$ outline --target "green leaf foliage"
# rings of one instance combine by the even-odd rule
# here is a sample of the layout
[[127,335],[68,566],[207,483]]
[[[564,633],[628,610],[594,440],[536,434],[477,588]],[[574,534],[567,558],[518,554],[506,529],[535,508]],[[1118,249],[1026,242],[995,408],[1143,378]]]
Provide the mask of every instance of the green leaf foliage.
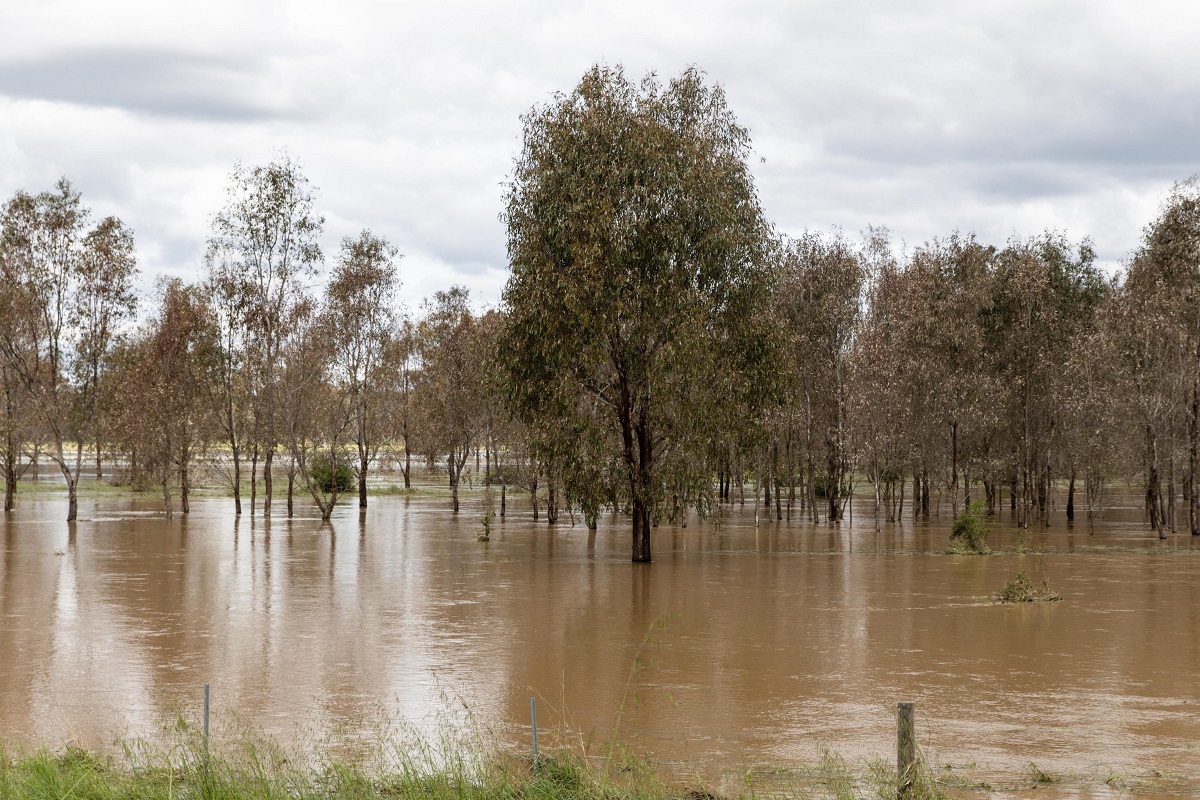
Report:
[[[602,466],[613,459],[621,465],[613,485],[595,495],[612,495],[633,504],[636,560],[648,560],[648,517],[664,493],[664,471],[671,471],[674,492],[700,489],[703,470],[687,468],[720,434],[749,417],[770,397],[772,352],[768,306],[771,240],[748,166],[749,138],[726,105],[724,93],[692,68],[664,86],[651,76],[634,85],[619,68],[595,66],[570,95],[562,95],[525,116],[524,144],[508,188],[505,216],[512,275],[504,294],[506,319],[499,350],[512,412],[542,432],[546,447],[587,450],[560,454],[560,460],[594,483],[613,473]],[[646,552],[636,553],[639,527],[646,537]]]

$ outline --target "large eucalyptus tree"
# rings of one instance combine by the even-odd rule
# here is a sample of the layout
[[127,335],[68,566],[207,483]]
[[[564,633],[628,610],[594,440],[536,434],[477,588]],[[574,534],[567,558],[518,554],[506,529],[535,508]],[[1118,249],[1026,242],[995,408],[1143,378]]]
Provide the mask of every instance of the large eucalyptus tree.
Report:
[[[764,314],[771,232],[763,216],[748,164],[751,140],[727,106],[724,92],[693,67],[663,86],[652,74],[636,85],[617,67],[593,66],[574,90],[525,115],[523,145],[508,187],[505,214],[512,275],[504,293],[506,324],[500,348],[513,410],[527,422],[552,424],[588,411],[576,424],[606,424],[609,435],[578,436],[579,441],[609,441],[624,469],[616,497],[632,509],[633,561],[650,561],[650,522],[664,493],[664,470],[716,437],[732,409],[753,415],[753,402],[772,381],[764,365],[771,363]],[[604,418],[591,414],[585,395],[606,410]]]

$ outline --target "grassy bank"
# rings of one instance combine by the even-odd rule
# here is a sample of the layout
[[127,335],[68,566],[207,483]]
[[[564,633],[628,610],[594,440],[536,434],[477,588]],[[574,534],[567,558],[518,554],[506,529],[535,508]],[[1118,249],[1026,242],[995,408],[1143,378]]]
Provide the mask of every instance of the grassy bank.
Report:
[[[439,800],[742,800],[754,798],[819,798],[833,800],[893,800],[897,795],[895,763],[876,757],[848,760],[826,748],[813,763],[776,766],[761,764],[723,770],[724,777],[714,786],[684,766],[655,763],[620,749],[602,752],[567,744],[543,752],[536,766],[527,752],[504,751],[480,733],[442,735],[435,742],[390,726],[343,741],[291,751],[260,735],[222,729],[223,747],[208,752],[195,726],[179,722],[153,744],[141,739],[123,743],[106,753],[69,746],[56,751],[0,748],[0,797],[4,800],[302,800],[425,798]],[[1084,773],[1062,773],[1028,763],[1020,773],[974,763],[920,763],[907,800],[942,800],[989,797],[993,795],[1059,797],[1193,796],[1197,785],[1179,776],[1095,766]]]
[[[737,797],[887,798],[895,796],[895,780],[884,764],[857,775],[841,759],[831,756],[816,768],[748,774],[761,782],[728,794],[709,788],[662,781],[649,769],[624,767],[610,773],[576,756],[557,754],[541,757],[536,773],[528,761],[497,761],[484,769],[462,772],[452,769],[431,772],[402,769],[374,772],[352,762],[328,761],[315,770],[301,770],[249,756],[238,761],[161,759],[156,762],[120,762],[75,748],[56,753],[6,754],[0,762],[0,796],[8,800],[46,800],[50,798],[76,798],[80,800],[173,800],[193,798],[200,800],[295,800],[421,798],[453,800],[537,798],[545,800],[712,800]],[[923,783],[907,796],[913,800],[947,797],[941,787]]]
[[[394,736],[379,730],[377,735],[290,753],[271,740],[244,732],[234,738],[223,732],[224,747],[208,751],[196,728],[180,722],[154,745],[143,740],[121,743],[108,754],[70,746],[57,751],[0,749],[0,798],[7,800],[135,800],[295,800],[425,798],[432,800],[527,800],[710,800],[758,797],[806,797],[842,800],[896,797],[895,767],[877,759],[851,765],[835,754],[824,753],[819,763],[799,768],[775,769],[758,766],[731,773],[732,778],[719,788],[621,750],[591,756],[566,746],[543,752],[536,765],[528,753],[505,752],[477,735],[458,735],[433,742],[411,735]],[[948,796],[924,768],[908,799],[931,800]]]

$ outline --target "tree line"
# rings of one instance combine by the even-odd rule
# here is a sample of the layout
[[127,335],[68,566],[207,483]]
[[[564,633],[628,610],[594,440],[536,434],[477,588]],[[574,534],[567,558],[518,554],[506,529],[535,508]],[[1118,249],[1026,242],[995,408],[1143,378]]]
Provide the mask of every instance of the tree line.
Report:
[[590,528],[604,509],[630,517],[634,561],[649,561],[651,526],[695,511],[709,515],[751,492],[758,517],[842,521],[852,494],[871,492],[875,520],[926,517],[944,501],[955,516],[977,500],[992,514],[1005,502],[1021,525],[1049,524],[1055,487],[1066,487],[1066,519],[1094,515],[1114,481],[1141,486],[1148,523],[1159,536],[1182,527],[1200,535],[1200,183],[1194,178],[1176,184],[1118,276],[1103,272],[1090,241],[1051,231],[994,244],[958,231],[897,251],[885,229],[781,236],[765,217],[749,168],[750,140],[716,87],[694,68],[667,82],[628,79],[621,69],[596,66],[572,90],[530,110],[502,209],[512,273],[499,309],[479,313],[462,287],[436,293],[415,313],[404,313],[397,300],[400,256],[395,246],[369,230],[343,241],[317,291],[325,259],[314,190],[291,158],[233,170],[224,207],[213,216],[200,280],[161,280],[152,311],[136,324],[134,233],[111,216],[93,225],[79,194],[65,179],[41,194],[15,193],[0,213],[0,371],[4,392],[0,462],[10,511],[23,473],[38,456],[54,462],[66,480],[71,520],[85,457],[124,461],[137,481],[160,487],[167,512],[187,512],[195,470],[202,461],[228,485],[237,514],[248,483],[250,512],[272,515],[276,481],[286,481],[287,514],[302,491],[328,519],[340,495],[355,492],[366,507],[368,471],[380,462],[395,466],[408,488],[415,459],[445,468],[455,510],[466,465],[482,456],[484,480],[499,487],[500,514],[513,485],[531,493],[535,516],[578,512]]

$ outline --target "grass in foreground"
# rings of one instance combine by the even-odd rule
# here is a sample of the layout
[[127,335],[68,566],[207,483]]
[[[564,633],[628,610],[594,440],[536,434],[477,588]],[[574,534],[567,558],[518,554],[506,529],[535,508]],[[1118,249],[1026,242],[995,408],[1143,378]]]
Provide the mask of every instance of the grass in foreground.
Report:
[[[792,767],[752,766],[718,789],[698,779],[668,780],[656,764],[619,750],[608,758],[592,758],[567,748],[542,755],[535,770],[528,755],[480,752],[487,747],[479,739],[435,741],[377,739],[354,746],[337,745],[338,755],[325,751],[292,755],[269,740],[246,734],[226,748],[207,757],[193,727],[178,726],[173,744],[151,745],[139,740],[123,746],[118,756],[103,755],[71,745],[61,751],[10,752],[0,747],[0,798],[7,800],[46,800],[51,797],[90,800],[373,800],[416,798],[436,800],[728,800],[735,798],[819,798],[833,800],[890,800],[897,797],[895,765],[879,757],[849,762],[833,751],[823,750],[818,763]],[[1110,767],[1093,775],[1059,774],[1030,762],[1024,774],[994,773],[971,762],[932,768],[922,763],[907,800],[945,800],[949,797],[987,796],[996,791],[1024,793],[1054,785],[1111,795],[1187,794],[1196,788],[1177,776],[1117,772]]]
[[[541,755],[535,767],[528,755],[486,751],[490,746],[477,738],[428,741],[406,735],[360,740],[357,746],[335,745],[336,756],[328,750],[290,754],[268,739],[247,733],[225,739],[227,746],[209,753],[194,728],[181,722],[168,731],[168,741],[153,745],[139,739],[122,745],[118,755],[105,755],[72,746],[56,753],[45,749],[29,752],[0,750],[0,798],[7,800],[45,800],[52,797],[86,800],[380,800],[398,798],[446,800],[722,800],[726,798],[777,796],[860,800],[896,797],[895,768],[879,759],[852,766],[836,754],[826,751],[818,765],[792,770],[747,769],[733,790],[715,789],[694,778],[689,783],[669,782],[655,765],[618,749],[605,758],[589,757],[576,750],[564,749]],[[943,800],[945,795],[925,769],[908,800]]]

